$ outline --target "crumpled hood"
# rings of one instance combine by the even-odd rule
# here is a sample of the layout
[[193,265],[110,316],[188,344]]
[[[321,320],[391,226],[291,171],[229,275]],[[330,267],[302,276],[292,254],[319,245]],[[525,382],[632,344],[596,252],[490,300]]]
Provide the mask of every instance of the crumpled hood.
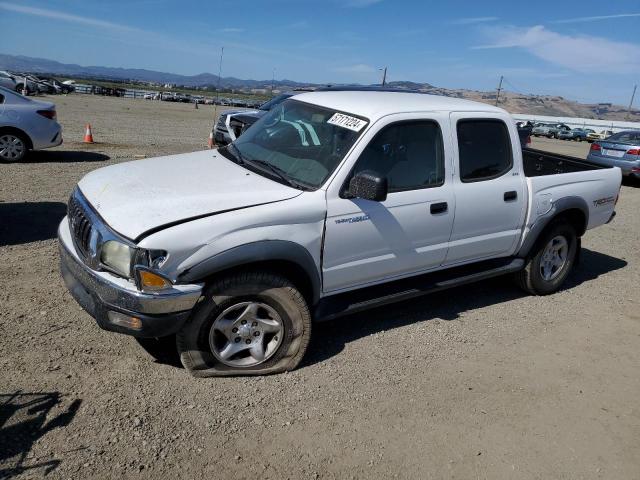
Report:
[[300,194],[299,190],[281,184],[244,168],[227,159],[213,149],[198,152],[127,162],[95,170],[84,177],[78,184],[83,194],[107,224],[120,234],[131,239],[136,239],[146,232],[199,217],[292,198]]

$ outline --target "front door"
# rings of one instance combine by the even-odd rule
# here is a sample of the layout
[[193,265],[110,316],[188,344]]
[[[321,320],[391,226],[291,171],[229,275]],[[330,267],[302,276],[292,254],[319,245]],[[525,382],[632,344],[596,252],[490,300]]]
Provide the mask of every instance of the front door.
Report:
[[[358,162],[348,170],[349,174],[339,181],[342,188],[327,191],[328,210],[323,257],[323,282],[325,292],[333,292],[381,282],[438,267],[444,261],[453,223],[455,204],[451,183],[449,163],[451,156],[443,140],[448,138],[448,119],[435,116],[429,120],[387,120],[363,138],[360,153],[354,152]],[[344,189],[352,175],[364,170],[372,171],[387,178],[389,188],[387,200],[380,202],[348,197]]]

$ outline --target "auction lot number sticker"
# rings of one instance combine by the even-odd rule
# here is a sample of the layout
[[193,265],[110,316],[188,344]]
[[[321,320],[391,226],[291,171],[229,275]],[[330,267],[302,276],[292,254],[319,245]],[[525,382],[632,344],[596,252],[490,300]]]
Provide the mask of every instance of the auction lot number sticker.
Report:
[[351,116],[340,113],[335,113],[327,122],[327,123],[351,130],[357,132],[361,131],[363,127],[367,124],[367,121],[362,120]]

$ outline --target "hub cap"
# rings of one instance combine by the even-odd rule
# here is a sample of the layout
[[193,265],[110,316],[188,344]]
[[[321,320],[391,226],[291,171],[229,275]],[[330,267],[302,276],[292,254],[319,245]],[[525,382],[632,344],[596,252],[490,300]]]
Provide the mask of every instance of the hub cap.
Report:
[[565,237],[561,236],[556,236],[546,246],[540,262],[540,271],[542,276],[545,281],[551,281],[558,277],[566,264],[568,255],[569,247],[568,243]]
[[224,310],[214,321],[209,334],[209,344],[212,352],[217,359],[228,366],[239,367],[247,367],[257,365],[266,361],[276,352],[281,343],[284,332],[284,327],[280,316],[273,308],[263,303],[255,302],[241,302],[233,305]]
[[7,160],[14,160],[18,159],[22,157],[26,149],[26,147],[21,139],[11,134],[8,134],[0,136],[0,158]]

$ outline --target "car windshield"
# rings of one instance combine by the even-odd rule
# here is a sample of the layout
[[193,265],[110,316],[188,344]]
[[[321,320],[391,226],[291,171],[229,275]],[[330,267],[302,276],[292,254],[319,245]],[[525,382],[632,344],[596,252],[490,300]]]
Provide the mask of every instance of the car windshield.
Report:
[[368,121],[361,117],[294,100],[286,100],[260,119],[232,144],[229,149],[220,150],[227,157],[265,173],[275,180],[303,189],[317,189],[324,182],[339,164],[361,134]]
[[292,96],[294,95],[290,94],[282,94],[275,97],[263,104],[259,107],[260,110],[269,111],[273,108]]
[[608,137],[607,141],[620,143],[627,144],[633,144],[635,145],[640,144],[640,130],[638,131],[630,131],[620,132],[609,137]]

